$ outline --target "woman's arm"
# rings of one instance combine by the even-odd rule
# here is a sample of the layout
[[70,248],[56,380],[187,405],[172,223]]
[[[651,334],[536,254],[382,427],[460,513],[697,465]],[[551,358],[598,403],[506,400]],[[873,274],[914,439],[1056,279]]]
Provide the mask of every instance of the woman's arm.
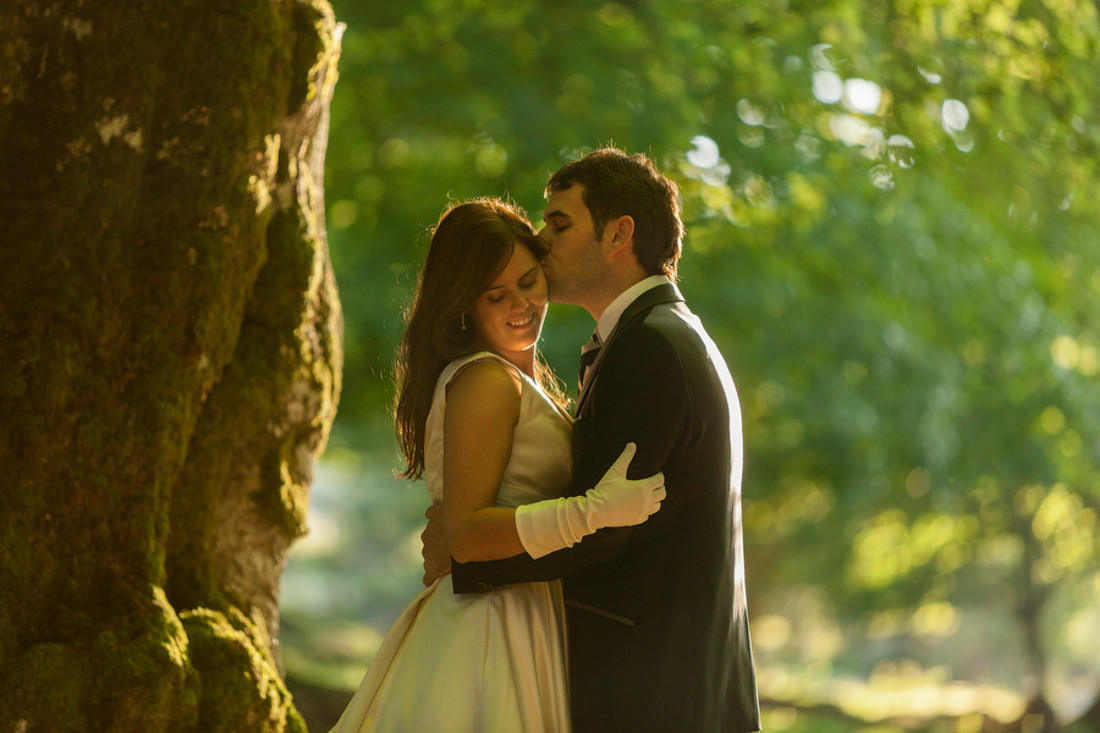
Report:
[[515,509],[494,506],[511,453],[513,434],[520,412],[520,386],[503,366],[493,361],[481,361],[464,368],[448,385],[444,430],[443,495],[442,514],[445,537],[452,556],[460,562],[501,559],[523,553],[514,519]]
[[458,374],[449,385],[444,423],[444,480],[442,516],[445,540],[452,556],[461,563],[504,559],[525,553],[538,557],[572,545],[601,527],[638,525],[656,511],[665,496],[662,473],[632,481],[625,476],[636,447],[630,443],[594,487],[581,496],[543,500],[517,509],[494,506],[511,455],[513,435],[519,416],[522,387],[496,362],[475,363]]
[[[574,424],[574,449],[580,446],[582,452],[574,455],[572,492],[578,495],[627,441],[637,442],[638,452],[633,473],[643,473],[674,466],[682,453],[691,418],[686,375],[666,338],[645,330],[634,329],[618,341],[615,348],[606,353],[599,380],[593,384],[588,404]],[[535,560],[525,555],[486,563],[461,563],[452,565],[455,593],[478,592],[515,583],[561,578],[578,570],[617,559],[639,534],[658,531],[631,527],[599,530],[571,547]],[[647,524],[668,526],[683,505],[684,491],[673,488],[661,508],[664,520]]]

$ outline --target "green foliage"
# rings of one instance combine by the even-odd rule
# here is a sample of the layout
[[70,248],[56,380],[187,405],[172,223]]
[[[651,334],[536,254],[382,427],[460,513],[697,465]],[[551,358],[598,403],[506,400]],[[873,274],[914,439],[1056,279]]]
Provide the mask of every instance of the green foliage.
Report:
[[[791,605],[809,587],[851,641],[825,657],[837,669],[866,674],[881,653],[949,662],[956,673],[1030,691],[1053,684],[1052,664],[1098,680],[1100,668],[1067,652],[1063,624],[1095,625],[1100,596],[1100,551],[1094,530],[1100,505],[1100,326],[1100,228],[1096,211],[1099,82],[1092,70],[1100,44],[1100,27],[1093,4],[1054,0],[945,3],[923,0],[736,3],[720,0],[540,4],[423,0],[404,4],[338,3],[337,14],[349,26],[334,108],[328,170],[329,232],[347,320],[347,385],[336,429],[337,442],[363,449],[363,423],[387,419],[389,365],[430,227],[449,198],[510,193],[537,218],[547,174],[573,155],[606,142],[649,154],[681,184],[687,231],[681,286],[732,365],[746,417],[747,465],[745,500],[750,589],[755,615],[798,617]],[[577,347],[590,327],[582,313],[553,308],[544,347],[553,366],[571,382]],[[797,628],[788,640],[761,639],[762,660],[807,663]],[[944,646],[964,630],[977,636],[957,655]]]

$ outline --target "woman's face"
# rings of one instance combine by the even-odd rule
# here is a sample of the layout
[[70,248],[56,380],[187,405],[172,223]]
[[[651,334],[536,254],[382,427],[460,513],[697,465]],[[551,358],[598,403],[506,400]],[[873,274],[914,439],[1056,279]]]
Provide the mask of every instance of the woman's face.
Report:
[[546,281],[540,261],[522,244],[517,242],[504,269],[479,297],[471,311],[471,318],[475,329],[488,348],[506,358],[533,349],[539,338],[548,302]]

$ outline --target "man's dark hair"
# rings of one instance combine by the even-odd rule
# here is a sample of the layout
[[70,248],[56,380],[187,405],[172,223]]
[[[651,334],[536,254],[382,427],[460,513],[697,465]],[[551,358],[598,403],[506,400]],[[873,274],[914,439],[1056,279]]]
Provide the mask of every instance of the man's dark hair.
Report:
[[650,159],[642,154],[629,155],[618,149],[606,146],[565,165],[551,176],[546,188],[547,194],[567,189],[576,183],[585,186],[582,199],[591,214],[597,238],[602,236],[605,225],[613,219],[629,214],[634,220],[634,252],[641,267],[650,275],[664,274],[675,281],[677,273],[677,263],[682,250],[683,226],[680,217],[679,192],[675,183],[660,173]]

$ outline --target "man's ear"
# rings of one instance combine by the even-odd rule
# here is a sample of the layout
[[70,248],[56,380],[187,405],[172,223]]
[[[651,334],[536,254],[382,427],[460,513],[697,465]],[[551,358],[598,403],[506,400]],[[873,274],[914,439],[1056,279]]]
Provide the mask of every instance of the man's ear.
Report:
[[630,246],[632,251],[634,228],[634,221],[632,217],[628,215],[624,215],[616,219],[607,223],[606,228],[611,230],[611,254],[617,254],[622,251],[625,247]]

